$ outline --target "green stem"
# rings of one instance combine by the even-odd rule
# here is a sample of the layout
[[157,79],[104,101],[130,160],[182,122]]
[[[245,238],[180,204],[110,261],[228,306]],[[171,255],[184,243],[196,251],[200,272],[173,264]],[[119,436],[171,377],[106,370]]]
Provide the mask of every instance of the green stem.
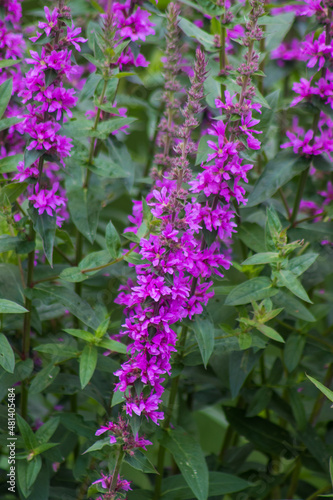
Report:
[[[32,302],[30,298],[26,297],[25,302],[25,307],[28,311],[24,316],[23,332],[22,347],[22,359],[24,360],[29,357],[30,345],[30,334],[31,316],[31,312]],[[26,382],[22,380],[21,391],[21,415],[25,420],[27,416],[28,400],[28,391]],[[33,284],[34,259],[35,255],[35,249],[28,254],[27,281],[27,288],[32,288]],[[32,221],[30,221],[29,238],[30,242],[35,240],[35,233]]]
[[316,500],[321,494],[326,492],[330,490],[331,489],[331,485],[326,485],[326,486],[319,489],[313,493],[313,494],[306,498],[306,500]]
[[[169,398],[168,405],[166,412],[166,417],[164,421],[163,428],[165,430],[169,429],[177,395],[180,377],[180,374],[172,379]],[[161,444],[159,447],[157,468],[158,474],[156,477],[155,485],[155,489],[154,493],[153,500],[159,500],[161,493],[161,489],[163,477],[165,454],[166,450]],[[180,360],[183,356],[183,352],[186,341],[187,331],[187,327],[184,325],[181,331],[179,342],[180,354]]]
[[[220,24],[220,50],[219,54],[220,72],[221,76],[224,76],[226,65],[226,29],[224,25],[225,14],[224,13],[222,17],[221,15]],[[225,85],[221,83],[221,99],[223,102],[224,96],[224,91],[226,90],[226,86]]]

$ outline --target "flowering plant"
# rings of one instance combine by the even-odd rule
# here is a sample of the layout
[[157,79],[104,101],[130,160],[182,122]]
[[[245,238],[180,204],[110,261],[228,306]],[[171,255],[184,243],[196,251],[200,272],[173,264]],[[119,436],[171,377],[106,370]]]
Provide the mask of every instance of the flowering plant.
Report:
[[1,2],[0,121],[0,228],[0,367],[2,471],[0,489],[3,500],[21,499],[172,500],[220,498],[232,500],[332,497],[333,455],[331,420],[332,382],[332,282],[333,120],[333,1],[311,0],[270,4],[264,0],[96,1],[60,0],[48,5],[6,0]]

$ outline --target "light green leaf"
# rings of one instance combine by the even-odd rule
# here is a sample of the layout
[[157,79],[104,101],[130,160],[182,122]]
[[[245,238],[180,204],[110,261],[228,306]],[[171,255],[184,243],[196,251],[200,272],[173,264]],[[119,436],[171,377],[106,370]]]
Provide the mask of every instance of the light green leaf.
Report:
[[252,256],[248,258],[243,262],[242,261],[242,265],[258,265],[263,264],[276,263],[282,260],[282,259],[277,252],[265,252],[263,253],[259,253]]
[[[93,252],[88,254],[79,264],[78,268],[82,271],[86,269],[102,266],[110,262],[110,255],[108,251],[107,250],[103,250],[101,251]],[[87,276],[95,274],[95,273],[99,271],[92,271],[83,274]]]
[[17,413],[16,416],[17,423],[19,428],[20,434],[22,436],[26,450],[29,451],[33,450],[38,444],[37,438],[35,436],[32,430],[26,421]]
[[2,366],[6,371],[10,373],[14,373],[15,365],[15,358],[13,350],[5,335],[1,333],[0,334],[0,366]]
[[90,345],[86,345],[81,355],[80,360],[79,374],[80,378],[81,386],[82,390],[88,384],[95,370],[97,362],[97,350],[94,345],[88,344]]
[[164,434],[161,444],[168,449],[173,456],[184,478],[198,500],[207,500],[209,488],[209,480],[207,464],[200,445],[193,437],[180,427],[170,430]]
[[0,118],[2,117],[7,107],[9,102],[12,95],[13,82],[12,78],[10,78],[6,80],[0,86]]
[[111,444],[110,441],[110,437],[108,436],[107,438],[101,439],[97,441],[87,449],[83,452],[83,454],[94,451],[96,451],[100,450],[106,446],[115,446],[113,445],[117,443]]
[[127,346],[126,345],[114,340],[110,339],[104,339],[100,341],[99,341],[97,345],[105,349],[115,352],[126,354],[127,350]]
[[95,336],[89,332],[85,331],[86,330],[72,329],[64,329],[64,331],[70,335],[81,339],[86,341],[87,342],[94,342],[95,340]]
[[256,326],[256,327],[261,333],[270,338],[276,341],[284,343],[285,342],[282,336],[272,328],[266,325],[261,324],[257,323]]
[[4,299],[0,299],[0,314],[20,314],[28,312],[24,307],[12,301]]
[[271,280],[267,277],[258,277],[244,282],[236,286],[230,293],[225,301],[225,305],[233,306],[245,304],[249,303],[253,301],[261,300],[276,295],[279,291],[278,289],[272,287]]
[[192,23],[186,19],[179,17],[180,20],[178,24],[182,31],[188,36],[196,39],[199,43],[203,45],[205,49],[209,52],[215,52],[218,50],[214,44],[214,36],[209,34],[203,30],[202,30]]
[[112,118],[112,119],[100,122],[98,126],[96,131],[92,131],[91,134],[92,137],[96,137],[102,140],[106,140],[109,135],[113,132],[117,130],[126,125],[130,125],[132,123],[137,120],[137,118],[127,117],[120,117],[118,118]]
[[23,61],[19,59],[2,59],[4,60],[0,61],[0,68],[6,68],[11,66],[20,64]]
[[296,257],[290,260],[288,264],[288,270],[292,272],[297,277],[303,274],[315,261],[319,255],[320,254],[312,253],[305,253],[307,254]]
[[156,469],[155,468],[148,458],[144,455],[144,453],[139,450],[137,450],[134,455],[130,455],[126,454],[124,460],[127,463],[135,469],[142,471],[144,473],[157,473]]
[[63,280],[69,282],[75,283],[84,281],[89,278],[89,275],[81,272],[81,269],[78,267],[70,267],[66,269],[65,269],[60,273],[59,277]]
[[7,129],[14,125],[15,125],[23,121],[23,119],[22,117],[14,118],[16,117],[13,117],[9,118],[5,118],[1,120],[0,121],[0,131],[6,130]]
[[325,386],[314,378],[306,374],[307,378],[326,396],[332,403],[333,401],[333,391],[332,391]]
[[58,426],[60,421],[59,417],[51,417],[47,422],[43,423],[43,425],[38,428],[35,434],[35,435],[39,442],[46,443],[52,436],[56,430]]
[[312,314],[296,297],[285,291],[281,290],[274,298],[273,300],[276,305],[284,308],[285,312],[294,317],[304,320],[304,321],[315,322],[316,318]]
[[17,166],[20,161],[23,161],[23,155],[21,154],[17,154],[15,155],[7,156],[1,159],[0,160],[0,173],[2,174],[16,171]]

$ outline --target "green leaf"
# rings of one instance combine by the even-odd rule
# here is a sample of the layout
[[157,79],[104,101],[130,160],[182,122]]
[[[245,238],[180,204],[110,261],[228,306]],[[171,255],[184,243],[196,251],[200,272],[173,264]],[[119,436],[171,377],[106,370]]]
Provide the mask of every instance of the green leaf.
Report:
[[267,387],[261,387],[255,394],[251,400],[250,404],[247,409],[246,413],[246,417],[254,417],[267,408],[272,396],[272,390]]
[[80,93],[79,100],[82,101],[91,97],[92,97],[98,84],[102,79],[102,75],[94,73],[91,73],[87,78],[84,86]]
[[262,227],[255,223],[243,222],[237,230],[237,237],[243,242],[252,250],[258,253],[265,252],[266,248],[264,242],[264,231]]
[[32,430],[26,421],[17,413],[16,418],[20,433],[22,437],[24,442],[25,448],[28,452],[34,449],[34,447],[38,446],[38,442]]
[[12,78],[5,80],[0,86],[0,118],[2,117],[6,109],[11,98],[12,94],[13,83]]
[[84,281],[88,279],[90,275],[82,273],[80,268],[78,267],[70,267],[66,269],[65,269],[60,273],[59,277],[63,280],[69,282],[75,283]]
[[35,435],[39,442],[46,443],[52,436],[56,430],[58,426],[60,421],[59,417],[52,417],[40,427],[36,431]]
[[0,253],[15,250],[18,243],[20,241],[18,237],[9,236],[4,234],[5,235],[0,235]]
[[94,451],[96,451],[100,450],[106,446],[112,446],[117,443],[113,443],[115,444],[110,443],[110,438],[109,436],[105,438],[97,441],[87,449],[83,452],[83,454]]
[[135,469],[142,471],[144,473],[157,473],[156,469],[155,468],[148,458],[144,455],[144,453],[139,450],[137,450],[134,454],[134,455],[125,454],[124,461],[134,468]]
[[201,315],[197,315],[194,320],[191,324],[191,328],[193,329],[200,351],[205,368],[206,368],[210,357],[214,349],[215,339],[214,335],[215,333],[214,325],[211,319],[208,314],[204,311]]
[[70,335],[81,339],[86,341],[87,342],[94,342],[95,338],[95,336],[89,332],[85,331],[86,330],[72,329],[64,329],[64,331]]
[[0,193],[1,197],[7,197],[10,203],[14,203],[19,196],[26,190],[27,185],[26,181],[21,183],[15,183],[7,184],[6,186],[2,187]]
[[13,117],[9,118],[5,118],[1,120],[0,121],[0,131],[6,130],[7,129],[14,125],[15,125],[23,121],[23,118],[21,117],[17,118]]
[[225,407],[224,410],[226,417],[231,426],[241,435],[253,443],[258,450],[260,450],[269,455],[276,455],[278,456],[286,451],[286,445],[292,442],[291,436],[289,434],[285,429],[261,417],[246,417],[245,411],[237,408]]
[[0,366],[2,366],[6,371],[10,373],[14,373],[15,365],[15,358],[13,350],[5,335],[1,333],[0,334]]
[[37,394],[41,392],[49,386],[53,382],[60,371],[59,367],[52,364],[49,364],[36,374],[29,388],[29,394]]
[[265,252],[263,253],[259,253],[252,256],[248,258],[243,262],[242,261],[242,265],[256,265],[274,263],[278,262],[282,260],[278,253],[274,252]]
[[98,326],[100,322],[90,304],[88,303],[73,291],[67,288],[60,286],[44,286],[41,284],[35,286],[32,294],[34,298],[44,299],[48,299],[61,304],[85,324],[95,330]]
[[280,270],[278,280],[278,286],[284,286],[289,289],[292,293],[303,300],[307,302],[312,303],[307,293],[304,288],[299,281],[292,272],[285,270]]
[[[209,497],[224,495],[234,493],[248,488],[252,484],[234,475],[221,472],[215,472],[209,471]],[[189,500],[193,498],[193,494],[191,490],[187,485],[185,480],[182,475],[176,475],[164,479],[162,483],[162,491],[161,500],[173,500],[178,499],[185,500]]]
[[173,456],[175,461],[188,485],[191,489],[198,500],[207,500],[209,483],[208,468],[200,445],[193,437],[180,427],[165,432],[161,445],[168,449]]
[[282,336],[272,328],[266,325],[261,324],[257,323],[256,326],[256,327],[261,333],[270,338],[276,341],[284,343],[285,342]]
[[37,478],[37,477],[42,465],[42,460],[40,456],[36,456],[32,460],[28,462],[24,460],[18,460],[17,470],[18,474],[18,482],[24,496],[27,497],[30,493],[32,487]]
[[325,386],[314,378],[306,374],[307,378],[326,396],[332,403],[333,401],[333,391],[332,391]]
[[296,297],[286,292],[281,290],[274,298],[273,300],[276,305],[284,308],[285,312],[294,317],[304,320],[304,321],[315,322],[316,318],[307,309]]
[[126,354],[127,350],[127,346],[126,345],[114,340],[110,339],[104,339],[100,341],[99,341],[97,345],[105,349],[110,350],[110,351],[119,353]]
[[17,166],[20,161],[23,161],[23,155],[21,154],[17,154],[15,155],[7,156],[1,159],[0,160],[0,172],[1,174],[16,171]]
[[6,68],[11,66],[20,64],[23,61],[19,59],[2,59],[4,60],[0,61],[0,68]]
[[92,243],[93,243],[95,239],[100,209],[101,208],[100,195],[94,187],[84,188],[77,186],[68,186],[67,189],[68,203],[68,207],[73,221],[78,230]]
[[258,25],[265,25],[265,50],[269,52],[278,47],[286,35],[289,31],[294,21],[295,17],[295,12],[288,12],[277,15],[271,16],[263,16],[258,19]]
[[225,305],[233,306],[246,304],[251,302],[264,299],[276,295],[279,291],[278,289],[272,287],[271,280],[267,277],[258,277],[244,282],[236,286],[229,294],[225,302]]
[[[79,269],[82,271],[91,268],[102,266],[109,263],[111,259],[110,260],[110,255],[108,251],[107,250],[103,250],[101,251],[93,252],[87,255],[79,264]],[[94,274],[99,271],[90,271],[92,272],[87,272],[83,274],[89,276]]]
[[106,334],[109,327],[110,319],[111,318],[106,318],[105,320],[101,322],[101,323],[96,330],[96,332],[95,333],[97,338],[100,339]]
[[305,430],[307,423],[307,419],[306,415],[302,401],[301,395],[297,391],[296,389],[291,387],[288,390],[290,406],[297,425],[297,428],[301,431]]
[[96,130],[91,132],[91,137],[96,137],[102,140],[106,140],[109,135],[113,132],[119,129],[124,126],[132,123],[137,120],[137,118],[129,117],[121,117],[117,118],[112,118],[112,119],[100,122]]
[[209,34],[202,30],[192,23],[186,19],[181,17],[177,18],[181,20],[178,23],[178,25],[183,32],[188,36],[196,39],[199,43],[203,45],[205,49],[209,52],[215,52],[218,50],[214,44],[214,36]]
[[230,353],[229,360],[229,382],[232,400],[237,397],[242,386],[249,374],[252,370],[255,364],[261,356],[261,351],[255,352],[251,349],[244,351],[234,351]]
[[330,457],[329,464],[330,477],[332,485],[333,487],[333,457]]
[[12,301],[4,299],[0,299],[0,314],[20,314],[28,312],[29,311],[22,306]]
[[64,342],[61,342],[57,343],[43,344],[34,348],[37,352],[43,352],[41,353],[67,358],[73,358],[78,356],[79,352],[75,348],[63,343]]
[[275,157],[267,163],[261,175],[256,183],[247,203],[247,207],[253,207],[270,198],[275,194],[277,190],[297,175],[309,167],[309,159],[294,154],[288,151],[284,151],[278,153]]
[[289,372],[291,372],[298,366],[302,356],[306,341],[306,337],[303,335],[296,334],[292,334],[288,336],[284,350],[284,362],[286,367]]
[[288,264],[288,270],[292,272],[297,277],[303,274],[315,261],[319,255],[320,254],[312,253],[305,253],[307,254],[296,257],[290,260]]
[[37,209],[32,206],[29,210],[29,214],[32,220],[35,231],[39,234],[42,240],[44,252],[49,262],[51,267],[53,267],[53,249],[57,225],[56,224],[56,215],[50,216],[44,210],[44,213],[40,215]]
[[90,345],[86,345],[81,355],[80,360],[79,377],[80,375],[81,388],[83,389],[89,382],[95,370],[97,362],[97,350],[94,345],[88,344]]
[[110,220],[106,228],[106,234],[105,236],[106,240],[106,244],[112,260],[116,259],[119,255],[119,253],[121,246],[121,241],[118,232]]

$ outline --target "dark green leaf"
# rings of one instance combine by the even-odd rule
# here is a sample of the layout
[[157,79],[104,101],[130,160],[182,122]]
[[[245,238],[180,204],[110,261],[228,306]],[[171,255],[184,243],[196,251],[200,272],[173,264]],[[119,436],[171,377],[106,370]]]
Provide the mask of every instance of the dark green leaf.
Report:
[[253,349],[249,349],[245,351],[234,351],[230,353],[229,360],[229,382],[232,400],[237,397],[241,388],[247,377],[260,357],[261,356],[261,352],[254,353]]
[[305,430],[305,429],[307,425],[307,419],[304,408],[301,396],[297,391],[295,388],[289,388],[289,399],[290,405],[292,409],[293,415],[295,419],[297,426],[297,428],[301,431]]
[[54,380],[58,374],[60,370],[59,366],[51,364],[48,365],[39,372],[37,374],[34,378],[29,388],[29,394],[37,394],[41,392],[49,386]]
[[271,280],[267,277],[258,277],[244,282],[236,286],[230,293],[225,301],[225,305],[233,306],[245,304],[249,303],[253,301],[261,300],[275,295],[278,293],[278,289],[272,287]]
[[110,437],[107,437],[103,439],[97,441],[83,452],[83,454],[94,451],[100,450],[106,446],[113,446],[110,442]]
[[[224,495],[244,490],[252,484],[243,479],[233,475],[220,472],[209,472],[209,497]],[[162,485],[162,492],[161,499],[166,500],[189,500],[193,498],[193,494],[191,490],[187,485],[185,479],[180,475],[176,475],[164,479]]]
[[243,222],[237,230],[237,234],[238,238],[242,241],[252,250],[259,253],[261,252],[265,252],[266,249],[264,241],[264,231],[262,227],[257,224],[247,222]]
[[157,473],[156,469],[155,468],[148,458],[139,450],[137,450],[134,455],[132,455],[126,454],[124,460],[124,461],[130,465],[135,469],[142,471],[144,473]]
[[273,299],[275,305],[279,307],[283,307],[285,311],[292,316],[301,319],[305,321],[315,322],[316,318],[307,309],[296,297],[284,291],[280,291]]
[[28,496],[41,468],[42,464],[42,460],[40,456],[36,456],[32,460],[28,462],[25,460],[18,460],[18,468],[17,470],[18,474],[18,482],[24,496],[28,498]]
[[19,428],[20,434],[22,436],[26,450],[29,451],[33,450],[38,444],[37,438],[35,436],[32,430],[26,421],[17,413],[16,416],[17,423]]
[[284,350],[284,362],[286,367],[289,372],[291,372],[298,366],[301,359],[306,341],[306,337],[304,335],[296,334],[292,334],[288,336]]
[[269,161],[266,165],[263,172],[255,185],[253,190],[248,199],[247,207],[255,206],[262,202],[267,200],[273,196],[280,187],[281,187],[294,177],[309,167],[309,160],[304,157],[300,157],[288,151],[278,152],[275,158]]
[[119,252],[121,247],[121,243],[119,235],[117,231],[111,221],[107,224],[106,231],[106,235],[105,235],[107,247],[112,259],[114,260],[115,259],[119,256]]
[[52,417],[40,427],[36,431],[35,435],[39,442],[46,443],[52,436],[56,430],[58,426],[60,421],[59,417]]
[[136,118],[126,117],[120,117],[118,118],[113,118],[99,123],[97,130],[91,132],[91,137],[96,137],[102,140],[106,140],[109,135],[113,132],[119,129],[124,126],[132,123],[137,120]]
[[94,242],[95,238],[101,205],[100,198],[100,194],[93,188],[88,189],[76,186],[71,186],[67,188],[68,203],[68,207],[74,223],[78,230],[92,243]]
[[57,343],[43,344],[34,348],[37,352],[43,352],[41,353],[68,358],[72,358],[76,357],[80,353],[75,348],[63,343],[64,342],[59,342],[61,343]]
[[206,368],[211,355],[214,349],[215,338],[214,337],[215,332],[214,325],[209,315],[206,312],[196,316],[194,321],[191,324],[191,328],[193,329],[201,354],[203,362]]
[[43,299],[49,299],[66,307],[71,313],[85,324],[95,330],[98,326],[100,322],[90,305],[73,291],[67,288],[59,286],[44,286],[41,284],[35,286],[33,290],[33,297]]
[[267,387],[261,387],[255,394],[248,407],[246,413],[246,417],[253,417],[257,415],[267,408],[271,398],[272,394],[272,390]]
[[90,344],[91,345],[86,345],[80,357],[80,368],[79,372],[81,385],[82,389],[88,384],[95,370],[97,362],[97,350],[95,346]]
[[39,234],[42,240],[44,252],[49,262],[51,267],[53,267],[53,249],[55,237],[56,229],[56,215],[50,216],[44,210],[44,213],[40,215],[35,207],[31,207],[29,211],[34,227],[35,231]]
[[86,341],[87,342],[92,342],[95,340],[95,336],[89,332],[85,331],[86,330],[72,329],[64,329],[64,331],[70,335],[81,339]]
[[19,196],[26,190],[27,185],[26,181],[21,183],[14,183],[8,184],[2,188],[1,187],[0,196],[3,197],[7,197],[10,203],[14,203]]
[[209,483],[208,470],[202,450],[198,442],[192,436],[188,434],[180,426],[165,433],[161,444],[168,449],[173,456],[184,478],[198,500],[207,500]]
[[279,46],[283,39],[290,29],[294,21],[295,17],[295,12],[288,12],[272,16],[263,16],[258,19],[258,25],[265,25],[265,47],[266,51],[271,51]]
[[230,424],[239,434],[243,436],[255,445],[256,448],[270,455],[278,455],[285,453],[286,445],[292,442],[291,437],[287,431],[281,427],[261,417],[255,417],[247,418],[244,411],[237,408],[228,407],[224,409],[226,417]]
[[15,358],[13,350],[5,335],[1,333],[0,334],[0,366],[2,366],[6,371],[10,373],[14,373],[15,365]]

